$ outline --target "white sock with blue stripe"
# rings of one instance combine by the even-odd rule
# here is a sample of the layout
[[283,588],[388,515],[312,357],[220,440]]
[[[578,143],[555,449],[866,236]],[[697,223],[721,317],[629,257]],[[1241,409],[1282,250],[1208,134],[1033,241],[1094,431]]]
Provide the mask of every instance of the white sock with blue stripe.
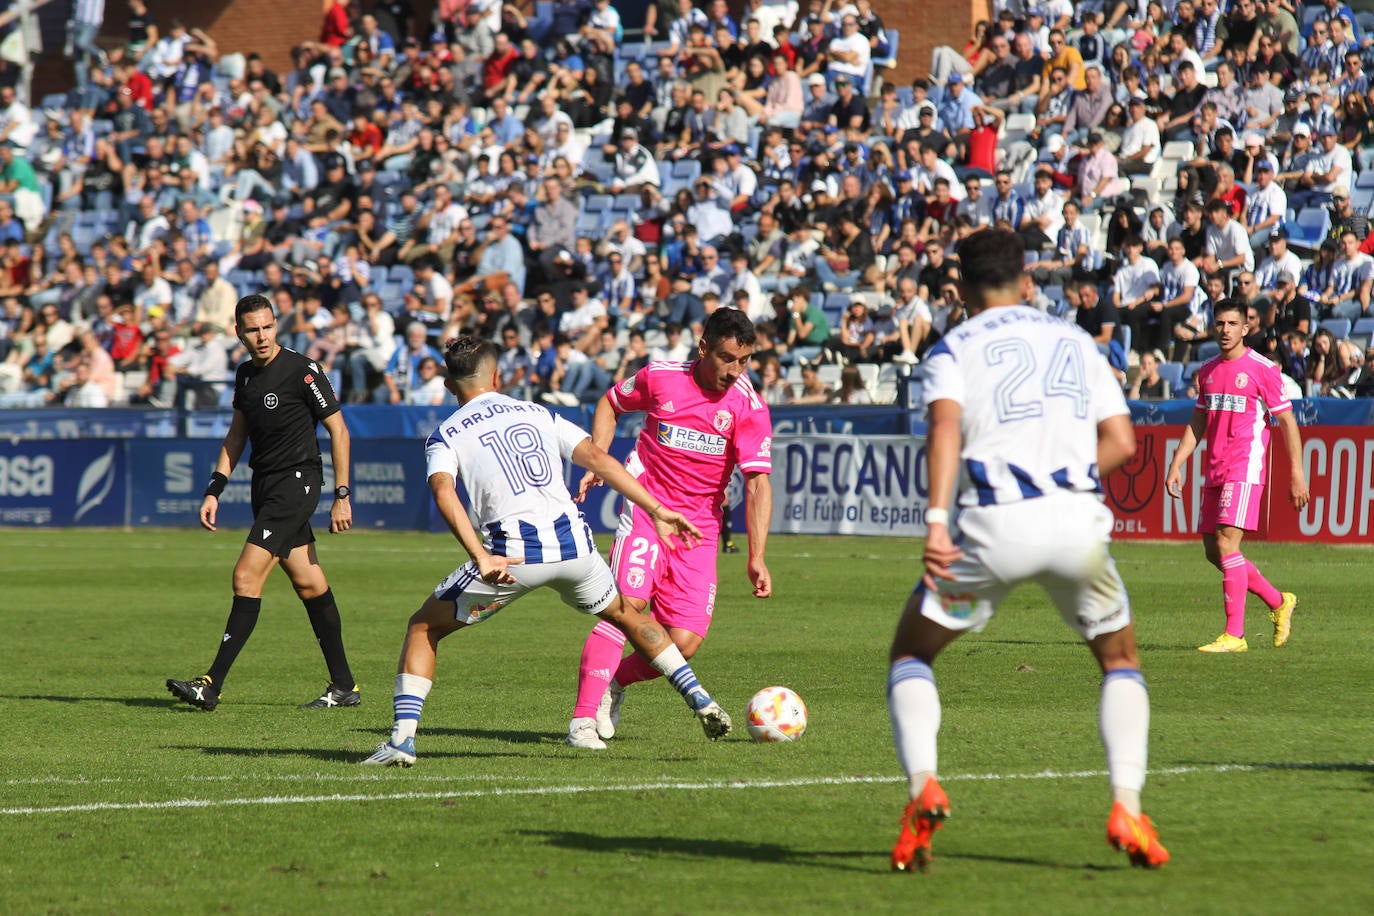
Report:
[[671,644],[651,660],[652,666],[663,674],[694,710],[699,710],[712,703],[712,698],[699,683],[691,667],[676,645]]
[[926,662],[912,658],[907,658],[894,663],[890,668],[888,682],[888,701],[896,751],[901,765],[908,776],[910,797],[915,798],[921,792],[927,780],[937,773],[937,736],[941,720],[941,707],[932,669]]
[[416,675],[402,673],[395,676],[393,702],[395,719],[390,740],[391,745],[398,747],[407,739],[415,736],[423,706],[428,693],[432,687],[432,681]]
[[1147,767],[1149,719],[1150,715],[1148,690],[1141,671],[1134,669],[1116,669],[1105,674],[1102,681],[1099,720],[1100,733],[1106,754],[1109,778],[1115,801],[1121,801],[1132,815],[1140,815],[1140,793],[1144,785]]

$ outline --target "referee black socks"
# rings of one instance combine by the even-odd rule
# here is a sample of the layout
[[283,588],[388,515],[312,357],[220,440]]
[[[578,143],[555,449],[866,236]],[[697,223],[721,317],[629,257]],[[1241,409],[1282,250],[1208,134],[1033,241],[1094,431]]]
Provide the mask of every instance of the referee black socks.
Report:
[[346,656],[341,633],[341,620],[331,588],[315,598],[302,599],[313,630],[325,659],[332,684],[343,690],[351,690],[356,687]]
[[261,598],[251,598],[235,595],[223,637],[215,658],[207,673],[212,680],[216,689],[222,693],[224,680],[242,648],[246,643],[255,628],[261,608]]

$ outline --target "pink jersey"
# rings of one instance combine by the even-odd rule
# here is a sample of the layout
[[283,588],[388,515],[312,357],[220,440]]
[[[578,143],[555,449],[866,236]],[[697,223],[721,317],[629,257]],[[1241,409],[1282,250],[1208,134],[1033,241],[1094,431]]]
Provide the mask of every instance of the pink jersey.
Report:
[[693,377],[694,362],[655,361],[610,390],[607,398],[617,414],[642,410],[648,415],[628,467],[638,473],[640,482],[668,506],[681,512],[706,533],[717,532],[726,488],[736,464],[745,474],[771,472],[771,421],[768,408],[744,375],[728,390],[720,392],[702,390]]
[[1240,357],[1228,361],[1218,356],[1199,369],[1195,380],[1198,390],[1197,408],[1207,411],[1205,436],[1207,445],[1205,486],[1219,486],[1228,482],[1265,483],[1267,474],[1265,455],[1270,435],[1266,419],[1291,410],[1292,404],[1283,394],[1280,370],[1275,363],[1246,348]]

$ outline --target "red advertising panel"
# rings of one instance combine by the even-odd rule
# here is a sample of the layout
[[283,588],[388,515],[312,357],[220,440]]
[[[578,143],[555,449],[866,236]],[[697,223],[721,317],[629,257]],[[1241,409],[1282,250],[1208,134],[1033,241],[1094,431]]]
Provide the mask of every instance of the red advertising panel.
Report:
[[[1316,540],[1333,543],[1374,543],[1374,426],[1309,426],[1302,429],[1304,466],[1311,494],[1310,504],[1299,514],[1288,501],[1292,474],[1282,434],[1275,428],[1268,457],[1270,472],[1260,513],[1260,529],[1250,537],[1279,541]],[[1116,515],[1115,534],[1116,539],[1178,540],[1195,538],[1201,501],[1202,467],[1206,444],[1196,450],[1185,467],[1182,498],[1170,498],[1164,487],[1165,474],[1185,426],[1138,426],[1135,431],[1138,448],[1134,459],[1103,482],[1108,501]]]
[[1304,466],[1311,494],[1309,505],[1299,514],[1288,504],[1289,464],[1282,446],[1272,455],[1269,539],[1283,541],[1316,540],[1329,543],[1374,544],[1374,426],[1313,426],[1302,429]]

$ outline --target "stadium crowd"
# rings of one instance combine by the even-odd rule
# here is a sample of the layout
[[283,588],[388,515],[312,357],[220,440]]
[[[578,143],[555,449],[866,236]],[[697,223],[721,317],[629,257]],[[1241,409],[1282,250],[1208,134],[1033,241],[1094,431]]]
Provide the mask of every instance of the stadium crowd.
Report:
[[322,364],[346,402],[444,403],[440,341],[470,331],[498,342],[505,386],[519,396],[570,405],[590,401],[653,358],[690,358],[704,318],[719,307],[742,308],[758,325],[754,380],[770,404],[887,402],[930,346],[963,318],[953,245],[980,226],[1008,225],[1027,243],[1027,302],[1078,323],[1097,339],[1132,398],[1186,396],[1192,371],[1212,354],[1210,305],[1228,296],[1246,301],[1252,346],[1277,361],[1297,394],[1363,396],[1374,393],[1371,206],[1374,202],[1374,16],[1333,0],[1296,6],[1288,0],[1051,0],[1037,7],[998,0],[963,48],[936,48],[928,75],[904,86],[883,80],[899,44],[866,0],[748,1],[737,20],[723,0],[657,0],[640,35],[628,35],[609,0],[537,2],[532,12],[499,0],[441,2],[434,22],[417,22],[407,0],[380,2],[372,9],[326,0],[319,40],[301,40],[287,74],[177,21],[158,22],[135,0],[125,42],[98,41],[104,0],[77,0],[72,18],[74,85],[32,108],[6,86],[0,100],[0,406],[211,405],[223,403],[239,350],[231,316],[238,296],[261,291],[278,307],[282,342]]

